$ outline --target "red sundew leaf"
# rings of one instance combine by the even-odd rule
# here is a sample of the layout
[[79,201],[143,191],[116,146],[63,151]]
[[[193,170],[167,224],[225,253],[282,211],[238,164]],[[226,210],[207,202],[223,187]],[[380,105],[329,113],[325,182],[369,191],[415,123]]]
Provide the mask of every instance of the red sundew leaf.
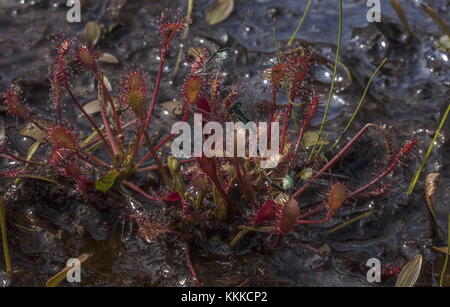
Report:
[[54,147],[53,147],[49,157],[48,159],[48,163],[53,166],[57,166],[61,164],[61,162],[67,159],[70,152],[71,151],[64,148]]
[[76,184],[76,192],[79,194],[84,194],[88,192],[91,182],[83,175],[79,178],[77,179]]
[[83,175],[80,164],[79,163],[77,160],[73,160],[65,166],[62,172],[65,176],[76,179],[80,179]]
[[200,115],[201,113],[204,118],[208,118],[212,111],[208,100],[207,99],[203,97],[203,98],[198,99],[197,106],[200,111]]
[[182,92],[183,97],[186,104],[191,105],[195,103],[197,99],[201,92],[203,81],[201,77],[194,75],[190,75],[185,81],[183,85]]
[[290,198],[286,203],[280,206],[277,212],[277,228],[281,235],[284,236],[288,234],[294,227],[297,223],[297,220],[300,214],[300,211],[298,203],[294,198]]
[[274,89],[276,89],[281,86],[281,84],[286,77],[287,75],[288,70],[287,69],[287,63],[281,63],[273,66],[271,70],[271,81]]
[[48,134],[51,140],[57,147],[70,149],[72,150],[76,149],[77,145],[76,144],[75,138],[71,132],[64,128],[60,126],[54,126],[49,130]]
[[76,52],[76,60],[79,65],[83,68],[85,68],[94,72],[97,72],[98,69],[97,62],[100,55],[90,46],[86,44],[82,43],[79,47]]
[[180,12],[178,12],[177,19],[172,22],[166,22],[165,16],[163,15],[160,20],[160,31],[163,39],[162,42],[162,51],[161,49],[162,58],[166,57],[168,53],[175,36],[182,32],[187,26],[187,24]]
[[181,201],[181,198],[178,192],[174,192],[170,193],[161,197],[161,201],[162,200],[170,202],[176,202]]
[[13,84],[2,96],[7,109],[8,114],[12,116],[16,116],[26,120],[30,119],[30,113],[23,103],[22,91],[18,85]]
[[262,204],[262,205],[259,209],[253,221],[253,226],[257,226],[271,220],[275,217],[275,211],[277,204],[274,200],[270,200],[266,202]]
[[348,194],[347,188],[346,188],[344,184],[338,182],[333,185],[330,189],[328,197],[327,205],[330,210],[334,212],[335,211],[339,209],[347,198]]
[[120,102],[126,105],[130,106],[134,113],[140,117],[145,115],[144,109],[148,91],[148,87],[147,82],[148,79],[145,73],[139,69],[133,69],[128,72],[122,79],[121,84],[121,89]]

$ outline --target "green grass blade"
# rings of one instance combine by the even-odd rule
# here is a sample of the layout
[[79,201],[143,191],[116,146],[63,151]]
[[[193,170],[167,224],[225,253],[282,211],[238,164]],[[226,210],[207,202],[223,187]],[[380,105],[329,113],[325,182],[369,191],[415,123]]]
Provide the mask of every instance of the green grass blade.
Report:
[[61,186],[61,184],[55,180],[42,176],[37,175],[25,174],[21,174],[16,177],[21,178],[26,178],[39,180],[48,182],[54,184],[58,186]]
[[[339,64],[339,59],[341,44],[342,33],[343,15],[343,1],[341,0],[339,2],[339,25],[337,45],[335,60],[332,78],[332,82],[331,84],[325,111],[319,130],[317,141],[319,140],[320,140],[322,135],[324,126],[328,115],[334,90],[337,72]],[[309,161],[314,153],[315,149],[317,145],[317,143],[314,145],[308,160]],[[317,151],[315,155],[316,157],[321,151]]]
[[312,0],[308,0],[305,10],[302,16],[299,21],[297,26],[295,30],[291,36],[287,44],[287,46],[290,46],[296,37],[297,37],[298,33],[302,26],[310,9],[311,4]]
[[273,20],[272,30],[273,32],[274,44],[275,42],[276,53],[278,64],[281,63],[281,54],[279,44],[279,40],[278,42],[276,30],[275,17]]
[[448,220],[448,240],[447,251],[444,265],[441,273],[440,280],[440,287],[443,287],[445,273],[447,269],[448,261],[450,250],[450,215],[449,213]]
[[1,234],[4,257],[6,267],[6,271],[9,275],[12,271],[12,267],[10,258],[9,254],[9,250],[7,238],[6,219],[6,209],[5,202],[3,196],[0,195],[0,230]]
[[365,89],[357,106],[351,117],[347,123],[345,127],[341,132],[339,137],[335,142],[330,148],[329,150],[333,149],[340,141],[342,137],[346,132],[349,128],[356,117],[365,101],[365,98],[372,83],[376,75],[381,68],[385,63],[387,60],[387,58],[384,58],[383,60],[375,70],[372,74],[367,83]]
[[425,166],[433,148],[435,143],[446,120],[450,111],[450,104],[449,104],[442,118],[438,128],[429,146],[425,156],[420,165],[419,168],[411,182],[409,188],[407,192],[407,195],[411,195],[418,180]]
[[363,218],[371,215],[377,211],[368,211],[357,216],[336,226],[329,230],[323,235],[324,237],[336,232],[337,231]]

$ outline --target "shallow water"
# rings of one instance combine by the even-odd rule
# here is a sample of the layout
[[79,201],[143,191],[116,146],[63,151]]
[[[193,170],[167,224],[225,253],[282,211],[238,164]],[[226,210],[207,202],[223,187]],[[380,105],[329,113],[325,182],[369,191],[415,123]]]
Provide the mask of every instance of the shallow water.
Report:
[[[261,235],[246,238],[235,251],[228,248],[228,228],[199,240],[192,250],[194,264],[205,285],[352,286],[373,286],[365,280],[367,258],[378,257],[383,265],[400,265],[421,252],[425,259],[418,285],[435,285],[442,259],[430,246],[445,246],[444,235],[429,235],[429,216],[422,194],[422,184],[418,184],[414,195],[408,200],[404,193],[430,141],[448,102],[450,83],[449,55],[434,48],[442,33],[419,7],[420,1],[401,1],[416,35],[410,40],[405,39],[394,11],[386,2],[382,7],[382,27],[367,23],[365,18],[367,10],[364,1],[344,1],[344,25],[341,62],[351,71],[351,77],[341,68],[326,130],[328,138],[334,138],[350,117],[372,72],[385,56],[390,58],[371,86],[365,105],[346,136],[350,136],[366,123],[371,122],[386,126],[399,144],[414,135],[419,141],[418,158],[389,178],[391,189],[385,196],[347,207],[332,221],[320,226],[300,226],[288,236],[280,249],[272,252],[263,247]],[[7,192],[10,242],[13,265],[19,272],[13,280],[3,282],[15,285],[41,285],[64,266],[67,259],[85,252],[93,254],[83,271],[82,285],[138,285],[179,286],[192,285],[192,279],[185,265],[184,244],[169,234],[157,243],[149,244],[138,238],[135,231],[120,210],[123,205],[118,200],[97,198],[88,203],[79,203],[75,196],[67,198],[45,186],[29,181],[23,182],[16,189],[2,185],[0,192]],[[260,73],[275,60],[271,18],[276,17],[277,38],[284,43],[289,37],[307,2],[298,0],[252,0],[238,1],[234,14],[223,23],[210,27],[203,22],[206,8],[212,1],[196,1],[192,26],[184,45],[231,45],[250,7],[253,11],[243,33],[238,39],[238,54],[233,65],[227,68],[227,85],[239,85],[244,106],[253,118],[257,116],[249,102],[267,99],[269,90]],[[4,0],[0,5],[0,93],[13,81],[22,84],[29,104],[50,117],[50,109],[47,103],[47,51],[51,44],[46,37],[63,30],[73,35],[81,33],[85,24],[69,24],[65,21],[66,1],[22,0]],[[119,57],[120,65],[105,64],[103,68],[114,89],[118,88],[119,71],[133,62],[153,75],[157,68],[159,36],[155,25],[162,8],[185,8],[185,1],[114,1],[90,1],[90,7],[82,13],[82,21],[94,20],[111,31],[100,40],[98,48]],[[333,63],[337,35],[338,1],[315,0],[294,45],[308,45]],[[339,170],[355,185],[368,179],[386,153],[375,133],[369,133],[344,160]],[[435,200],[439,227],[446,229],[450,180],[448,131],[450,123],[446,123],[442,139],[436,145],[424,173],[440,172],[441,178]],[[159,102],[177,99],[179,95],[177,87],[186,71],[183,65],[175,78],[167,82],[175,64],[175,53],[167,65]],[[322,65],[315,68],[313,78],[319,93],[326,97],[333,66]],[[86,75],[76,81],[76,95],[84,102],[95,99],[96,91],[93,80]],[[376,213],[329,236],[322,237],[326,230],[369,209],[375,209]],[[154,123],[163,135],[176,118],[158,107]],[[18,151],[24,154],[33,141],[10,131],[9,138]],[[448,0],[426,1],[448,21],[450,4]],[[321,258],[297,243],[307,243],[316,247],[327,246],[331,249],[329,257]],[[87,125],[71,108],[66,108],[65,115],[82,125]],[[153,203],[137,203],[138,209],[152,212]],[[16,126],[16,120],[1,115],[9,128]],[[392,286],[396,278],[389,278],[378,286]],[[1,166],[11,166],[8,162],[0,159]],[[321,117],[316,117],[315,124],[320,123]]]

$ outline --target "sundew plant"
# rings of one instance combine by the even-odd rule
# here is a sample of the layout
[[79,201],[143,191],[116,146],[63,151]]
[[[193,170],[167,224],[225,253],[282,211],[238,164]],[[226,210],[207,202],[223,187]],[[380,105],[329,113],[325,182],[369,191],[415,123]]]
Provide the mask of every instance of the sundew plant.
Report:
[[[395,130],[379,121],[366,123],[358,127],[355,120],[363,109],[371,84],[389,62],[389,57],[383,58],[371,72],[359,101],[352,101],[354,107],[344,126],[333,134],[338,136],[331,140],[326,132],[343,51],[342,34],[345,14],[342,1],[336,6],[339,11],[336,32],[337,42],[332,59],[326,59],[313,47],[296,42],[313,1],[308,1],[290,40],[277,39],[277,21],[273,20],[273,54],[259,54],[271,64],[254,72],[264,80],[254,97],[242,94],[247,79],[228,80],[227,75],[241,55],[238,41],[253,17],[251,9],[235,35],[224,48],[208,48],[189,41],[190,27],[197,21],[192,16],[195,5],[191,0],[187,9],[163,10],[154,25],[159,43],[150,47],[158,60],[157,67],[148,68],[138,63],[126,63],[125,69],[115,71],[121,80],[111,86],[103,67],[118,61],[115,54],[105,53],[97,42],[102,30],[96,22],[88,22],[83,33],[77,36],[64,33],[52,34],[48,68],[48,98],[45,109],[36,108],[23,83],[13,82],[1,93],[2,113],[0,121],[0,156],[4,161],[0,173],[4,195],[0,196],[0,216],[5,274],[11,283],[24,272],[15,262],[21,259],[17,228],[30,232],[39,231],[14,216],[14,207],[25,199],[59,203],[57,210],[64,217],[64,208],[73,202],[92,206],[111,215],[120,246],[132,238],[149,247],[170,244],[183,259],[178,265],[188,272],[187,285],[211,285],[207,270],[199,269],[206,244],[214,245],[219,237],[228,255],[238,255],[244,250],[250,253],[271,255],[288,246],[296,246],[324,262],[334,253],[319,240],[302,240],[314,225],[322,224],[321,235],[326,236],[374,214],[377,210],[357,211],[361,204],[390,194],[394,175],[406,175],[409,182],[413,173],[407,171],[409,165],[416,166],[423,149],[412,131],[407,138],[398,137]],[[172,103],[176,121],[203,129],[198,141],[209,146],[211,154],[178,156],[170,149],[180,135],[169,128],[165,135],[161,135],[158,111],[164,104],[163,90],[167,87],[174,87],[176,98]],[[382,158],[371,162],[371,169],[356,182],[345,171],[350,163],[361,161],[370,150],[383,151]],[[27,125],[35,142],[24,151],[15,147],[8,123]],[[218,1],[206,11],[208,24],[219,23],[235,10],[234,1]],[[48,223],[59,226],[55,240],[78,235],[89,236],[82,227],[105,227],[100,223],[63,228],[60,221],[49,218]],[[317,88],[313,80],[314,70],[325,61],[329,64],[331,76],[330,86],[325,93]],[[80,100],[77,88],[87,78],[93,82],[98,98],[88,104]],[[40,283],[50,286],[66,283],[64,263],[59,263],[60,272],[54,270]],[[84,246],[76,249],[81,265],[97,266],[89,258],[95,258],[95,250]],[[397,276],[407,261],[403,261],[383,268],[383,280]],[[241,123],[230,133],[217,138],[218,129],[206,129],[213,122],[225,127],[226,123]],[[249,155],[251,139],[245,137],[247,132],[270,150],[265,156],[259,148]],[[404,28],[408,26],[404,13],[396,0],[392,1]],[[252,133],[247,129],[250,122],[266,122],[267,131],[256,127]],[[430,7],[424,8],[444,30],[447,26]],[[238,138],[245,149],[246,157],[237,156]],[[428,154],[410,187],[412,192],[426,162]],[[74,121],[67,109],[77,114],[79,120]],[[362,153],[360,141],[370,145]],[[278,129],[273,133],[271,123],[276,123]],[[94,244],[106,246],[102,238]],[[89,280],[96,279],[96,273],[90,273]],[[37,190],[26,197],[27,189]],[[436,137],[445,121],[447,109]],[[15,243],[9,244],[11,234]],[[168,65],[175,68],[168,73]],[[269,162],[273,167],[263,167]]]

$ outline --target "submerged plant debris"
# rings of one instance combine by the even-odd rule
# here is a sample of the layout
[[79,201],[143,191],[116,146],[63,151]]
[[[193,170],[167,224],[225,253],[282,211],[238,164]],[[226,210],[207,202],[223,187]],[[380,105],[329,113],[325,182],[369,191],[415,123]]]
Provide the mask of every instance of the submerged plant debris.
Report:
[[[449,54],[444,45],[449,12],[447,0],[383,3],[380,23],[367,23],[365,1],[343,0],[342,31],[338,49],[339,1],[259,0],[231,1],[134,1],[128,0],[82,1],[82,23],[68,23],[66,1],[5,0],[0,3],[0,175],[1,227],[0,286],[287,286],[395,286],[448,286],[446,259],[448,205],[450,178],[449,122],[443,120],[449,105],[450,83]],[[171,134],[172,124],[180,120],[192,124],[195,113],[202,115],[201,127],[210,122],[280,122],[280,153],[271,157],[279,163],[275,169],[261,169],[262,158],[173,158],[170,145],[177,136]],[[68,258],[83,258],[83,276],[80,283],[70,283],[62,278]],[[366,276],[369,258],[381,260],[381,283],[368,283]],[[407,191],[421,164],[416,187],[408,196]],[[429,180],[426,174],[435,174],[440,180]]]

